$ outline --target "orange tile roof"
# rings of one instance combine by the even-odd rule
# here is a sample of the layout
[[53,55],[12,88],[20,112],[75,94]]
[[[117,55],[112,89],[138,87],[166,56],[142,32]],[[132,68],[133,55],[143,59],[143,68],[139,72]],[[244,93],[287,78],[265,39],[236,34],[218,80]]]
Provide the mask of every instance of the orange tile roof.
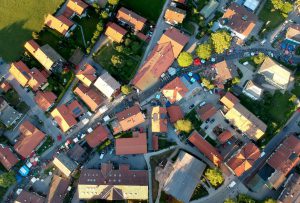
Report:
[[229,130],[225,130],[225,131],[218,135],[220,136],[217,137],[220,143],[223,144],[229,140],[232,136],[232,134]]
[[79,117],[80,116],[85,112],[83,108],[75,98],[71,103],[67,104],[67,107],[71,113],[72,113],[75,118]]
[[146,21],[147,21],[146,19],[140,16],[132,11],[129,10],[123,7],[121,7],[118,11],[116,18],[122,21],[131,26],[136,30],[138,31],[142,30],[144,26]]
[[221,166],[220,165],[223,160],[223,158],[217,150],[200,135],[197,131],[193,131],[189,138],[188,139],[193,145],[197,147],[200,152],[202,153],[217,166]]
[[89,134],[85,138],[90,147],[94,148],[96,147],[103,142],[108,139],[109,133],[107,129],[104,126],[100,125],[99,125]]
[[166,11],[164,17],[166,20],[167,21],[171,23],[171,24],[175,24],[182,23],[186,15],[186,11],[179,8],[173,7],[174,6],[169,6]]
[[12,88],[10,84],[8,83],[10,82],[5,81],[0,84],[0,89],[1,87],[2,91],[6,92],[10,90]]
[[88,6],[89,5],[84,2],[80,0],[69,0],[67,4],[67,8],[68,8],[80,16],[84,13],[85,10]]
[[115,23],[111,22],[109,24],[108,22],[107,28],[105,32],[105,35],[108,36],[111,40],[119,43],[122,42],[123,38],[127,32],[127,30],[126,30],[120,26]]
[[206,121],[209,118],[216,114],[217,110],[214,106],[213,104],[209,103],[207,103],[207,104],[203,106],[196,110],[197,114],[202,121]]
[[220,102],[224,104],[226,107],[230,109],[233,108],[234,105],[240,102],[240,101],[236,96],[235,97],[232,93],[228,92],[220,99]]
[[30,68],[30,72],[29,74],[31,77],[29,81],[28,80],[28,85],[35,91],[37,91],[43,84],[47,83],[47,78],[45,78],[43,74],[37,69],[36,68],[32,68],[31,70]]
[[43,111],[47,111],[54,103],[57,97],[53,92],[48,91],[44,92],[39,91],[36,93],[35,100],[35,101],[41,110],[42,109]]
[[152,132],[157,133],[164,133],[168,131],[167,120],[167,112],[166,108],[158,106],[152,108],[151,118],[152,124],[151,122]]
[[134,106],[127,109],[123,111],[116,114],[117,119],[123,131],[126,131],[146,121],[143,114],[140,109],[139,105],[134,105]]
[[180,107],[181,106],[173,105],[167,108],[167,110],[168,114],[170,118],[170,122],[173,123],[177,122],[176,121],[184,118],[184,115]]
[[222,61],[213,65],[215,70],[217,74],[216,79],[223,83],[224,83],[228,80],[233,78],[230,68],[228,65],[228,64],[225,60],[223,61]]
[[133,136],[130,138],[119,138],[115,140],[116,155],[120,155],[139,154],[146,154],[147,152],[147,137],[146,133],[133,132]]
[[30,71],[28,67],[22,61],[18,61],[11,64],[9,71],[19,83],[22,87],[25,87],[30,79],[30,74],[29,76]]
[[104,96],[102,96],[100,92],[96,89],[93,87],[88,88],[84,86],[81,84],[79,84],[74,91],[74,93],[80,97],[80,99],[82,99],[85,104],[89,107],[91,111],[96,111],[105,100]]
[[254,144],[250,142],[250,143],[247,144],[240,149],[237,154],[236,154],[232,157],[230,159],[227,163],[228,166],[232,169],[236,176],[241,176],[243,173],[251,168],[255,162],[260,156],[260,151],[258,147]]
[[55,30],[64,35],[65,35],[68,31],[74,24],[72,21],[65,17],[66,16],[61,15],[57,17],[54,16],[50,14],[48,14],[45,20],[45,24],[49,27]]
[[5,170],[10,170],[19,160],[15,154],[14,154],[10,148],[10,147],[2,145],[1,143],[0,146],[0,161],[2,165],[7,169]]
[[41,47],[32,39],[32,40],[27,41],[24,46],[26,49],[26,50],[30,52],[30,54],[34,55],[37,49]]
[[89,64],[85,64],[76,75],[76,76],[84,85],[88,87],[95,81],[97,77],[96,76],[96,71],[94,67]]
[[171,102],[169,103],[174,103],[181,100],[186,94],[189,90],[188,89],[179,77],[177,77],[163,87],[161,90],[161,91],[166,98]]
[[75,118],[71,112],[69,110],[65,104],[62,104],[62,105],[54,109],[51,113],[51,115],[60,127],[63,132],[67,132],[70,128],[77,124],[77,122]]
[[21,133],[20,137],[19,137],[17,142],[14,146],[15,151],[23,157],[26,158],[29,156],[42,141],[45,137],[45,134],[38,129],[34,126],[28,121],[24,121],[20,126],[19,129]]

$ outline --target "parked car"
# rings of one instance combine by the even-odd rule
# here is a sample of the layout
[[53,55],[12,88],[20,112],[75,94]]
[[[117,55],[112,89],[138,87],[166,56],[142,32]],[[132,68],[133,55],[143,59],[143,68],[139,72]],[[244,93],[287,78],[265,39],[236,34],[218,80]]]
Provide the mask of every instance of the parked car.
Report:
[[192,109],[196,106],[193,104],[189,106],[189,109]]
[[211,118],[210,123],[212,123],[216,120],[214,119],[212,119]]
[[101,152],[100,156],[99,157],[100,160],[103,159],[104,155],[105,155],[104,152]]

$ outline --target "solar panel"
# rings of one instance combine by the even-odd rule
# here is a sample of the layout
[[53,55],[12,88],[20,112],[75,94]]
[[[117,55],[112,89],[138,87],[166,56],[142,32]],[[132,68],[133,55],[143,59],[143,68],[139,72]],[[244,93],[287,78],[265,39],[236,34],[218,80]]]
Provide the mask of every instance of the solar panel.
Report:
[[78,107],[76,107],[72,112],[74,113],[72,114],[79,115],[81,113],[81,109]]

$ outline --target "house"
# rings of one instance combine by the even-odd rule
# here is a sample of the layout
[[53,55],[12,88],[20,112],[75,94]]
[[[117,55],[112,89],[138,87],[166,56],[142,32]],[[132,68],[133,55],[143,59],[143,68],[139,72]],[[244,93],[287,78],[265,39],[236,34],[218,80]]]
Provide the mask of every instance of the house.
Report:
[[84,200],[89,200],[93,199],[102,200],[148,200],[148,171],[144,170],[130,170],[130,166],[126,164],[120,164],[118,169],[114,169],[112,164],[101,163],[101,169],[82,169],[78,183],[78,195],[79,199]]
[[134,29],[136,31],[141,31],[144,27],[147,20],[139,15],[123,7],[121,7],[118,11],[116,18],[123,23],[127,24],[128,25]]
[[74,118],[78,118],[79,117],[85,113],[85,110],[83,108],[76,99],[72,99],[74,100],[69,101],[66,105],[69,111],[70,112],[71,112]]
[[242,93],[243,91],[243,95],[244,94],[250,98],[254,100],[259,100],[261,97],[263,93],[263,89],[258,86],[251,80],[249,80],[244,87]]
[[114,95],[119,91],[121,86],[119,82],[114,79],[109,73],[105,71],[106,72],[99,76],[94,84],[94,86],[108,98],[110,98]]
[[65,59],[56,52],[51,46],[47,44],[40,47],[34,40],[29,40],[31,41],[26,42],[24,46],[27,51],[42,65],[43,65],[46,70],[49,71],[58,71],[62,66],[62,65],[65,61]]
[[67,177],[70,177],[71,173],[77,168],[78,164],[71,160],[66,154],[61,153],[56,155],[53,161],[53,165],[63,174]]
[[211,0],[200,10],[200,14],[206,19],[212,15],[218,7],[219,6],[219,2],[215,0]]
[[172,28],[167,29],[158,42],[158,43],[154,48],[132,81],[132,83],[137,89],[141,90],[145,90],[152,86],[157,82],[158,82],[162,74],[167,71],[187,43],[189,39],[189,37],[182,33],[178,29],[170,27]]
[[198,117],[201,121],[205,121],[207,120],[217,113],[217,109],[216,108],[213,104],[209,103],[206,104],[198,109],[196,111]]
[[216,148],[215,148],[200,135],[197,131],[193,131],[189,137],[188,139],[190,143],[191,143],[202,153],[214,164],[219,167],[223,160],[223,158]]
[[293,135],[289,135],[277,148],[268,159],[267,163],[273,170],[268,179],[269,184],[274,188],[277,189],[280,187],[285,180],[290,171],[299,163],[300,157],[300,139],[297,137]]
[[54,105],[57,98],[57,96],[52,92],[48,91],[42,92],[43,91],[38,91],[34,99],[37,104],[41,110],[45,111],[49,111]]
[[192,196],[194,191],[199,183],[203,173],[207,165],[201,161],[197,159],[193,156],[181,150],[174,164],[172,164],[170,174],[166,179],[163,185],[163,190],[168,194],[174,197],[181,202],[189,202]]
[[125,155],[142,154],[146,154],[147,152],[147,137],[146,133],[141,133],[136,131],[132,133],[132,137],[128,138],[119,138],[115,140],[115,143],[116,155]]
[[84,161],[86,156],[86,152],[84,148],[83,148],[77,143],[67,152],[67,156],[71,158],[73,160],[77,162],[79,162]]
[[222,102],[224,106],[224,116],[231,124],[235,126],[243,133],[249,137],[249,139],[257,140],[261,138],[265,132],[267,128],[267,125],[258,118],[242,105],[239,103],[239,99],[229,92],[227,92],[220,100],[221,104]]
[[167,107],[167,112],[169,116],[170,120],[171,123],[175,123],[176,121],[184,118],[184,115],[180,107],[181,106],[175,105],[171,105],[173,106]]
[[166,21],[166,22],[172,25],[181,24],[183,21],[186,15],[186,11],[182,9],[172,6],[169,6],[166,10],[164,17]]
[[170,103],[174,103],[179,101],[183,98],[184,98],[188,91],[189,91],[188,89],[183,82],[179,77],[177,77],[163,87],[161,90],[162,94],[167,98]]
[[17,197],[14,202],[15,203],[43,203],[45,202],[45,198],[37,194],[32,192],[28,192],[24,190],[22,190],[20,194],[19,193]]
[[45,20],[44,24],[51,28],[52,29],[56,30],[56,31],[65,36],[68,37],[70,36],[70,31],[75,29],[76,25],[70,20],[63,15],[57,16],[57,17],[50,14],[48,14]]
[[2,144],[0,144],[0,162],[5,168],[5,169],[9,171],[12,167],[18,163],[19,159],[17,157],[10,148],[11,147],[5,146]]
[[123,111],[116,114],[117,120],[121,130],[124,131],[126,131],[139,125],[145,122],[145,117],[140,108],[137,104]]
[[272,59],[270,57],[266,57],[264,61],[257,72],[258,74],[263,75],[266,81],[275,87],[279,89],[286,90],[289,84],[291,76],[291,71],[284,67],[280,64],[276,62]]
[[300,175],[297,173],[293,173],[287,180],[285,184],[284,183],[284,188],[277,200],[280,203],[295,203],[300,201]]
[[215,80],[216,80],[221,83],[224,84],[229,80],[233,78],[230,67],[229,66],[227,61],[225,60],[223,61],[222,61],[213,65],[214,71],[215,69],[216,75]]
[[151,122],[152,132],[155,133],[166,133],[168,131],[167,120],[167,112],[166,108],[158,106],[156,106],[152,108],[151,117]]
[[289,26],[286,33],[286,37],[285,35],[286,39],[287,39],[293,42],[298,44],[299,46],[300,44],[300,24],[293,24]]
[[88,6],[89,5],[84,2],[85,1],[79,0],[69,0],[66,7],[67,7],[66,9],[70,10],[72,14],[70,17],[72,18],[75,14],[76,15],[80,18],[85,17],[86,15],[86,11]]
[[254,164],[257,159],[259,159],[260,156],[260,152],[259,148],[254,144],[255,143],[249,142],[240,149],[228,160],[226,164],[229,168],[235,175],[239,177],[240,176],[246,171],[248,171]]
[[4,81],[0,84],[0,89],[4,92],[6,93],[7,92],[12,88],[10,84],[8,83],[10,82]]
[[54,175],[50,186],[49,191],[47,195],[45,203],[63,203],[64,201],[64,199],[69,191],[68,187],[69,189],[70,182],[68,179],[60,177],[61,176]]
[[105,32],[105,35],[114,42],[120,43],[124,40],[123,39],[127,32],[128,31],[115,23],[111,22],[109,24],[108,22],[107,28]]
[[102,143],[109,138],[109,130],[105,127],[101,125],[99,125],[92,131],[94,132],[89,133],[85,138],[89,146],[93,148],[97,147],[98,145]]
[[34,126],[28,121],[26,121],[22,123],[19,128],[21,134],[20,135],[18,139],[18,140],[14,146],[15,151],[24,158],[25,158],[29,157],[34,150],[40,146],[45,137],[45,134]]
[[220,20],[220,24],[219,22],[221,28],[225,28],[229,30],[235,35],[242,40],[245,40],[251,33],[253,31],[258,20],[257,16],[253,13],[249,11],[244,7],[239,5],[236,3],[232,3],[226,11],[223,16]]
[[98,90],[93,87],[90,87],[88,88],[81,84],[80,84],[75,88],[74,92],[89,108],[89,109],[94,112],[102,105],[105,100],[104,96],[102,96]]
[[233,135],[232,135],[231,131],[227,130],[224,131],[218,135],[217,140],[218,138],[218,140],[221,144],[225,144],[230,138],[232,138]]
[[2,123],[7,127],[9,127],[15,124],[22,116],[22,114],[17,111],[12,107],[1,97],[0,98],[0,119],[1,123]]
[[95,81],[97,77],[96,75],[96,71],[94,67],[89,64],[85,64],[77,73],[76,76],[82,83],[83,84],[87,87],[91,86],[91,84]]
[[72,113],[65,104],[63,104],[58,107],[57,107],[50,113],[53,118],[60,128],[64,133],[68,131],[71,128],[77,124],[77,122],[73,114]]
[[254,12],[257,8],[261,2],[260,0],[246,0],[243,5],[247,8]]

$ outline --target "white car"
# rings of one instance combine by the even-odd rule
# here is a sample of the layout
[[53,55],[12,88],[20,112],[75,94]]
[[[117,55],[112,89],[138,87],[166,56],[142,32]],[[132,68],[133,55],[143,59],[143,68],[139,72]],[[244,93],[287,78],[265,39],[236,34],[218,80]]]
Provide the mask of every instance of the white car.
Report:
[[207,103],[204,101],[200,103],[199,106],[201,107],[205,105]]
[[251,52],[250,55],[253,56],[256,54],[253,52]]
[[104,155],[105,155],[104,152],[102,152],[99,157],[100,160],[103,159]]
[[93,132],[93,129],[91,127],[87,129],[88,134],[89,133]]

